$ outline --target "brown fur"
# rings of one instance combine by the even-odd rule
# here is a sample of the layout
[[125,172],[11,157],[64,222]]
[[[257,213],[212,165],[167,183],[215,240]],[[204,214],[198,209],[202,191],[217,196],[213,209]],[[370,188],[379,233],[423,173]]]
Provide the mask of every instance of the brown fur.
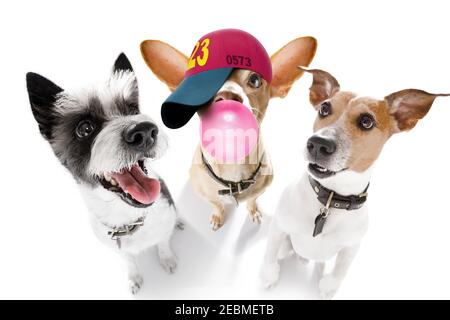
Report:
[[[315,55],[317,44],[315,39],[311,37],[304,37],[293,40],[272,56],[273,80],[270,86],[264,79],[262,86],[257,89],[251,87],[247,84],[250,71],[244,70],[235,70],[230,76],[228,80],[232,80],[242,87],[249,100],[252,110],[260,125],[264,118],[270,98],[275,97],[285,97],[295,81],[302,76],[303,71],[297,68],[298,65],[309,65]],[[216,174],[224,179],[235,181],[249,178],[257,168],[258,161],[262,161],[261,173],[257,176],[255,184],[235,198],[239,201],[247,201],[247,207],[253,221],[259,222],[261,215],[255,200],[260,196],[271,183],[273,178],[271,165],[268,154],[264,150],[263,144],[260,138],[257,148],[242,163],[236,164],[219,164],[205,152],[203,153]],[[187,58],[177,50],[170,46],[158,41],[148,40],[141,43],[141,50],[146,63],[159,79],[166,83],[172,91],[184,79],[180,75],[180,66],[187,67]],[[212,227],[215,231],[223,225],[225,218],[224,200],[217,192],[224,187],[211,178],[202,162],[202,149],[200,145],[196,150],[190,172],[190,180],[195,190],[199,194],[213,205],[213,214],[211,218]]]
[[[330,99],[332,106],[332,114],[324,118],[317,117],[314,127],[314,132],[330,125],[337,125],[346,132],[351,146],[349,158],[347,162],[347,168],[357,172],[362,172],[368,169],[378,157],[384,144],[392,134],[394,125],[385,102],[369,98],[357,98],[354,93],[346,92],[339,92]],[[363,131],[359,128],[357,123],[359,116],[364,113],[368,113],[373,115],[376,120],[376,127],[368,131]]]
[[[431,107],[436,97],[441,96],[448,96],[441,94],[431,94],[424,91],[413,89],[403,90],[392,94],[381,100],[365,97],[358,97],[355,93],[339,91],[340,86],[336,79],[327,72],[320,70],[306,70],[313,74],[313,84],[310,89],[310,100],[317,111],[323,102],[327,100],[332,104],[332,113],[325,118],[317,117],[314,126],[314,132],[326,127],[332,126],[339,127],[347,136],[348,141],[351,146],[346,166],[348,169],[358,172],[362,172],[368,169],[378,157],[385,143],[394,133],[412,129],[419,120],[425,116]],[[360,115],[366,113],[371,114],[377,123],[373,129],[366,131],[360,129],[357,122]]]
[[178,85],[183,80],[187,65],[188,57],[173,47],[163,42],[156,40],[146,40],[141,43],[141,53],[147,65],[158,78],[168,86],[171,91],[174,91]]

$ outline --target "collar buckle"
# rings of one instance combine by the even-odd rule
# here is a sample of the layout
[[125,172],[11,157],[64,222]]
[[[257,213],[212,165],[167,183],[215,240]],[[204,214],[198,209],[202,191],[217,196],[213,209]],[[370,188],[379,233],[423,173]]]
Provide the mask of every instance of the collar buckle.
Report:
[[120,240],[121,237],[127,236],[132,234],[138,230],[138,229],[144,225],[144,217],[140,217],[138,220],[132,223],[118,227],[114,227],[107,233],[110,237],[111,235],[111,240],[116,241]]
[[334,194],[334,193],[335,192],[331,191],[328,198],[326,205],[320,209],[320,212],[324,219],[325,219],[329,216],[330,212],[330,208],[329,210]]
[[363,197],[367,197],[368,196],[368,192],[364,192],[360,194],[359,193],[358,197],[363,198]]
[[229,184],[228,186],[229,196],[232,196],[230,197],[234,196],[235,192],[233,192],[233,188],[232,184]]

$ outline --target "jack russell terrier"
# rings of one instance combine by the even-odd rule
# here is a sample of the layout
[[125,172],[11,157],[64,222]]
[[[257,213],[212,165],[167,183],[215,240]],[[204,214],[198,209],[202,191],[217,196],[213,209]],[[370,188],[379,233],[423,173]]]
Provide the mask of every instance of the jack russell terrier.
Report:
[[[309,65],[315,55],[317,44],[313,37],[302,37],[291,41],[270,58],[258,40],[246,32],[234,29],[223,29],[206,35],[200,39],[189,58],[171,46],[161,41],[151,40],[144,41],[141,45],[141,52],[146,63],[159,79],[166,84],[173,93],[162,106],[162,119],[169,128],[178,128],[186,124],[197,111],[201,113],[213,103],[222,100],[235,100],[247,106],[252,112],[260,126],[271,98],[286,96],[294,82],[302,76],[303,71],[295,67],[300,64]],[[262,140],[259,136],[256,148],[242,161],[235,164],[220,163],[206,152],[201,144],[196,149],[190,171],[190,180],[195,191],[212,204],[213,212],[210,221],[213,231],[223,226],[225,219],[225,205],[230,199],[236,203],[246,201],[248,211],[252,220],[259,223],[262,216],[256,200],[273,181],[272,168],[268,154],[264,149]]]
[[106,83],[97,87],[75,92],[64,90],[49,80],[35,73],[28,73],[26,77],[28,93],[32,111],[42,135],[50,144],[56,156],[72,175],[78,184],[88,207],[93,228],[96,235],[101,241],[121,254],[128,261],[130,291],[136,295],[143,283],[143,278],[136,263],[136,256],[151,246],[157,245],[160,263],[167,272],[171,273],[175,270],[177,262],[170,246],[170,241],[177,219],[174,203],[165,182],[149,168],[149,161],[160,157],[167,149],[167,137],[150,118],[140,113],[138,86],[135,74],[129,61],[123,53],[116,60],[111,77]]
[[[359,245],[368,227],[368,208],[365,204],[373,165],[380,153],[384,144],[393,134],[412,129],[428,112],[436,98],[445,94],[431,94],[424,91],[413,89],[403,90],[389,95],[382,100],[359,96],[353,92],[340,91],[340,86],[337,80],[327,72],[298,67],[302,70],[312,74],[313,82],[310,91],[310,102],[318,113],[314,126],[314,133],[307,141],[305,153],[309,163],[307,172],[297,181],[288,186],[281,196],[270,230],[268,244],[261,273],[264,286],[270,288],[278,282],[280,270],[279,259],[294,251],[302,262],[316,261],[320,275],[319,288],[322,298],[328,299],[334,296],[358,250]],[[329,274],[324,275],[325,262],[336,256],[334,268]]]

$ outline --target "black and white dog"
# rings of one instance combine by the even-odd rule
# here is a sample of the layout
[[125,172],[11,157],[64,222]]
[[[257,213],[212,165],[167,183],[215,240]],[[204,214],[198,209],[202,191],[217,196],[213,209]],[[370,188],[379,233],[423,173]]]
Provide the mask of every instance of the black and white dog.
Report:
[[136,77],[127,57],[122,53],[116,61],[110,79],[103,85],[78,92],[72,92],[64,90],[47,79],[35,73],[28,73],[26,77],[28,93],[33,114],[38,123],[41,134],[50,144],[55,154],[77,181],[88,206],[94,231],[100,240],[122,254],[129,264],[129,274],[130,288],[133,294],[137,293],[142,286],[143,278],[136,264],[136,255],[153,245],[157,245],[161,266],[171,274],[177,266],[176,258],[170,247],[170,241],[174,228],[177,224],[176,210],[170,194],[163,180],[156,175],[148,166],[149,161],[160,157],[167,148],[167,137],[150,118],[140,113],[138,87]]

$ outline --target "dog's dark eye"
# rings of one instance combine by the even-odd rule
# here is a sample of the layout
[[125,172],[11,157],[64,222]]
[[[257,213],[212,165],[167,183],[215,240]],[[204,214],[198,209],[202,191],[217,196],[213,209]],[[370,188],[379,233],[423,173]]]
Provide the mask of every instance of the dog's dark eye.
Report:
[[358,122],[358,126],[363,130],[371,130],[375,125],[375,121],[372,115],[368,114],[363,114],[359,117]]
[[248,85],[252,87],[253,88],[257,89],[258,88],[262,85],[262,81],[261,76],[255,73],[252,73],[249,78],[248,83]]
[[82,139],[87,137],[93,133],[94,129],[95,129],[93,123],[88,120],[83,120],[77,125],[76,130],[76,134],[78,138]]
[[319,113],[320,117],[326,117],[332,113],[332,107],[330,102],[328,101],[322,103],[319,109]]

